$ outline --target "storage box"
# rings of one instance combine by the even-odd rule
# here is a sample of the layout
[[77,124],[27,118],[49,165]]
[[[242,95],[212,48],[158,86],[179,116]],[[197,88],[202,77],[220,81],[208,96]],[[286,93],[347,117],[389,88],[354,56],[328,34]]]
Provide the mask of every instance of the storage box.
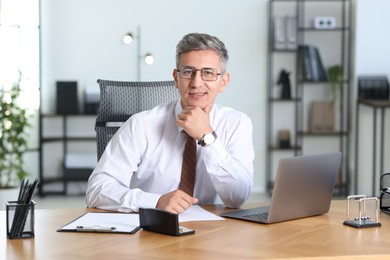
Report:
[[327,133],[335,131],[335,112],[334,103],[331,101],[313,101],[311,104],[309,119],[309,131],[315,133]]
[[358,80],[358,93],[359,99],[378,100],[388,100],[389,98],[389,84],[386,76],[360,76]]

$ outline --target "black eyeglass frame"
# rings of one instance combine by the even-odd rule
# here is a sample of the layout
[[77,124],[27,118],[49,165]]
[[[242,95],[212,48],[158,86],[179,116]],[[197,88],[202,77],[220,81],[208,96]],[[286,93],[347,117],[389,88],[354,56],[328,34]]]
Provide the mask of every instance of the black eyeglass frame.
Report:
[[[222,72],[218,73],[217,69],[213,68],[209,68],[207,67],[199,69],[194,68],[196,67],[187,66],[183,66],[175,70],[179,73],[179,77],[183,79],[194,79],[197,71],[200,71],[201,76],[202,80],[207,81],[216,81],[220,75],[224,74],[224,72]],[[215,70],[216,73],[217,71],[215,79],[204,79],[203,76],[203,71],[206,70]],[[187,78],[186,77],[182,77],[181,73],[180,73],[183,68],[189,69],[193,70],[192,71],[191,77]]]

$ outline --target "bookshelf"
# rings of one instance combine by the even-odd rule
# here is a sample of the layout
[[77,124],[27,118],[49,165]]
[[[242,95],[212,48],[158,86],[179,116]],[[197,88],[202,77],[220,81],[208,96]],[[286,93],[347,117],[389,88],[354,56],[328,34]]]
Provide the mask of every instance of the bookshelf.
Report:
[[[350,183],[350,174],[348,165],[349,153],[351,115],[350,110],[351,66],[351,0],[298,0],[294,1],[280,0],[270,0],[268,4],[269,38],[268,44],[267,101],[267,129],[266,188],[268,192],[272,193],[274,177],[279,159],[284,157],[304,155],[336,151],[341,151],[343,155],[342,163],[336,184],[335,193],[340,194],[348,194]],[[332,86],[329,75],[319,77],[313,80],[306,77],[304,73],[305,69],[302,51],[304,46],[309,46],[318,53],[324,69],[327,75],[329,67],[339,66],[343,72],[342,78],[337,85],[336,92],[332,92]],[[281,94],[281,85],[277,83],[282,69],[289,73],[291,98],[283,98]],[[289,133],[289,146],[281,146],[280,132]],[[331,110],[325,114],[320,114],[325,111],[324,104],[330,105]],[[284,20],[284,28],[280,28],[283,20]],[[329,127],[324,122],[330,122]],[[322,127],[318,129],[318,123]],[[337,94],[335,98],[333,93]]]
[[92,172],[97,160],[96,143],[96,139],[95,132],[93,131],[96,118],[96,114],[67,114],[41,113],[41,119],[40,144],[41,150],[40,155],[39,196],[62,194],[68,194],[68,184],[71,182],[86,182]]

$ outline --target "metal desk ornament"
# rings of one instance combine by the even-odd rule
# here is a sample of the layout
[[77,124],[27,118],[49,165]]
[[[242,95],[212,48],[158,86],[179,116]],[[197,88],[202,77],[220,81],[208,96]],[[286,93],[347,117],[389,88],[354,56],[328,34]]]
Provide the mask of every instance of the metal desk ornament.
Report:
[[[375,197],[366,197],[366,195],[351,195],[347,197],[347,209],[346,216],[347,220],[344,221],[343,224],[349,226],[356,228],[378,227],[382,226],[379,220],[379,199]],[[372,220],[370,215],[367,214],[367,203],[371,203],[374,204],[374,213],[376,219]],[[350,214],[351,216],[351,201],[358,201],[358,206],[355,213],[357,212],[357,217],[356,215],[351,219]]]

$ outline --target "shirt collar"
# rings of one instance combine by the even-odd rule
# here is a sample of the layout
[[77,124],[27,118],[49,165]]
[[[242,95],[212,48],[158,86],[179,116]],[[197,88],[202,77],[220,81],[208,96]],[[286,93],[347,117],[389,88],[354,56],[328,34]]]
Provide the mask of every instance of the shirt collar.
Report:
[[[180,98],[176,104],[175,109],[175,118],[176,120],[179,114],[180,114],[182,110],[181,105],[181,101]],[[179,126],[177,126],[178,132],[184,131],[183,130],[183,128]]]

